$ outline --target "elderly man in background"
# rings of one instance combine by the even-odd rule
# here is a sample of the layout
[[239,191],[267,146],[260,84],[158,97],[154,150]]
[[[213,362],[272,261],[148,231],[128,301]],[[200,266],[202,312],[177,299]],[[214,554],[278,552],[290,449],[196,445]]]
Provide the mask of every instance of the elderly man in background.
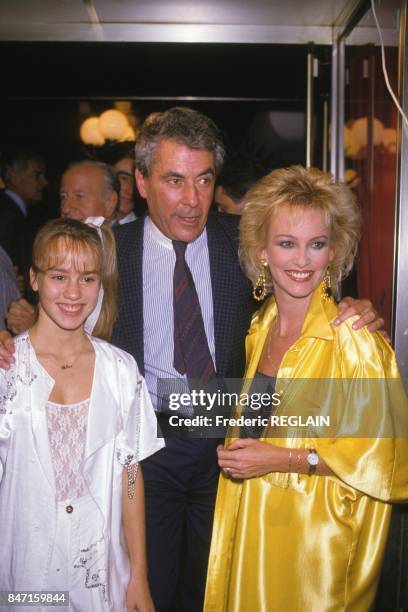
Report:
[[97,161],[85,160],[70,165],[62,176],[60,186],[60,196],[61,216],[82,221],[91,216],[103,216],[111,224],[115,219],[119,201],[120,184],[116,172],[107,164]]
[[[84,160],[70,165],[62,176],[60,186],[60,204],[61,216],[82,221],[91,216],[104,216],[110,224],[115,220],[119,197],[120,183],[115,171],[108,165],[102,162]],[[8,328],[15,333],[20,333],[32,326],[36,319],[38,309],[23,298],[11,303],[6,318]]]

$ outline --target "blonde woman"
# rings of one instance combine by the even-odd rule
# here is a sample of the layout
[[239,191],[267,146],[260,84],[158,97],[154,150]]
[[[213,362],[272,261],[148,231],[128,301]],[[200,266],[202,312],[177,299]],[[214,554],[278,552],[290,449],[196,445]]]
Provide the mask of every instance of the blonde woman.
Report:
[[[91,337],[86,331],[85,322],[98,304],[95,332],[101,338],[110,336],[116,312],[116,258],[113,234],[97,217],[90,226],[73,220],[55,220],[43,227],[35,240],[30,278],[32,286],[39,296],[39,318],[30,330],[16,338],[15,364],[6,372],[0,372],[0,591],[69,591],[69,608],[66,599],[53,600],[58,609],[94,612],[153,611],[146,572],[143,477],[137,462],[161,448],[162,442],[156,439],[156,421],[144,382],[132,357],[102,340]],[[10,611],[19,600],[10,600]]]
[[232,429],[223,447],[218,448],[219,465],[222,469],[217,497],[205,603],[205,612],[332,611],[369,611],[375,596],[391,512],[391,501],[408,500],[407,402],[392,349],[380,334],[353,329],[353,318],[338,328],[332,324],[338,313],[332,294],[352,267],[360,231],[359,211],[350,190],[319,170],[293,167],[271,172],[248,193],[240,231],[240,259],[258,297],[274,292],[253,318],[246,342],[247,364],[245,390],[249,390],[252,378],[265,379],[282,400],[273,416],[302,418],[310,415],[332,417],[332,426],[302,430],[297,423],[291,428],[278,428],[281,421],[268,419],[259,439],[242,437],[242,430]]

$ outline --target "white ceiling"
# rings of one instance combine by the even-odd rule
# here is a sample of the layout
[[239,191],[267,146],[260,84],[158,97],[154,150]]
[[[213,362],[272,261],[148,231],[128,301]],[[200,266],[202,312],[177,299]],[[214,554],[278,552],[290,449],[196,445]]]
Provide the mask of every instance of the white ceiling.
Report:
[[[344,21],[359,0],[0,0],[0,40],[31,41],[90,41],[139,42],[218,42],[305,43],[310,41],[329,44],[333,38],[333,26]],[[396,40],[396,10],[399,0],[382,0],[378,13],[387,41]],[[364,29],[366,34],[373,35],[372,22],[366,19]]]

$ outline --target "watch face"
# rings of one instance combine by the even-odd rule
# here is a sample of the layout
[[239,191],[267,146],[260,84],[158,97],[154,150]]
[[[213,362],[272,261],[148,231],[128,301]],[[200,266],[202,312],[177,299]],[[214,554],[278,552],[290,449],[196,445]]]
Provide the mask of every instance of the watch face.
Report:
[[309,453],[307,457],[307,460],[310,465],[315,466],[318,464],[319,460],[318,454],[316,453]]

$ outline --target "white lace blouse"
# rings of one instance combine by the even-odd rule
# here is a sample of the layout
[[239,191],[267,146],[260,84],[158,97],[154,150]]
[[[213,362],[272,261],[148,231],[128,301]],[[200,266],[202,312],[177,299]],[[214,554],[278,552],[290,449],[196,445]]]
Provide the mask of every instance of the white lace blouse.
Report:
[[85,446],[89,404],[89,398],[81,402],[73,404],[60,404],[48,401],[46,405],[48,430],[55,481],[58,501],[72,500],[82,496],[86,493],[86,485],[82,473],[82,467]]

